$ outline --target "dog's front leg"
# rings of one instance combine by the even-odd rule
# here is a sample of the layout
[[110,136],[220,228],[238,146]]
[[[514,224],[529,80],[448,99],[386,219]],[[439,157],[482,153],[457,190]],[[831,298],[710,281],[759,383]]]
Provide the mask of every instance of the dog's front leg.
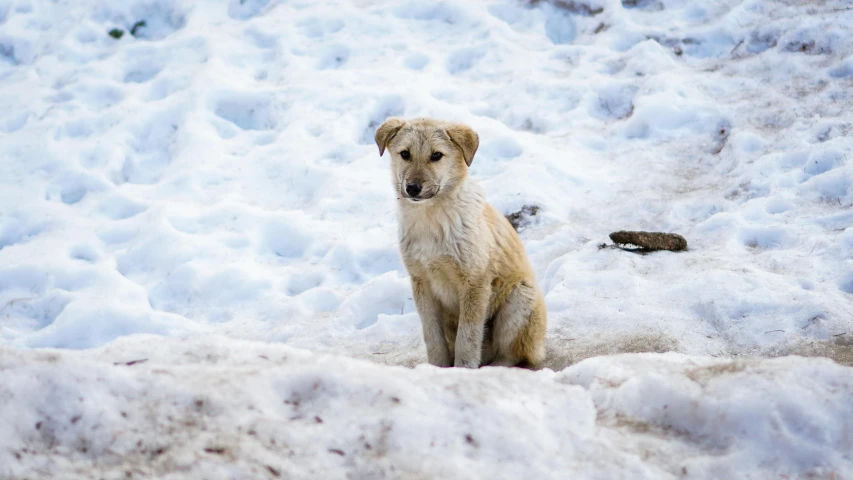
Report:
[[471,285],[463,294],[460,300],[460,314],[455,347],[455,367],[478,368],[481,361],[484,330],[488,305],[489,290],[481,285]]
[[443,322],[441,316],[441,307],[438,301],[432,293],[426,282],[420,278],[412,277],[413,294],[417,310],[421,319],[424,339],[426,345],[428,362],[433,365],[443,367],[448,367],[452,365],[453,360],[450,355],[443,328]]

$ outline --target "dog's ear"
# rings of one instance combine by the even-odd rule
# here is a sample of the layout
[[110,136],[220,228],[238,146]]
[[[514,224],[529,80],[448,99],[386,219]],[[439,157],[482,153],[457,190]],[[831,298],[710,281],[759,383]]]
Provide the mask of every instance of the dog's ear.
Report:
[[470,167],[479,145],[479,139],[478,134],[469,127],[462,124],[452,124],[446,128],[446,132],[452,141],[462,152],[466,165]]
[[375,141],[379,149],[380,156],[382,156],[389,142],[405,124],[405,121],[399,118],[393,117],[388,119],[378,127],[375,133]]

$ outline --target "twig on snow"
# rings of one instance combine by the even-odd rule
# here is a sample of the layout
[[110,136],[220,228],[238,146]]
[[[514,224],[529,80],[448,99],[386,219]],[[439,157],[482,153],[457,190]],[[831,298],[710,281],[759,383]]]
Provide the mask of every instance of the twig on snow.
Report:
[[142,358],[144,359],[139,359],[126,362],[114,362],[114,365],[123,365],[130,366],[141,363],[147,362],[149,360],[146,358]]
[[744,43],[744,39],[741,39],[730,52],[730,54],[732,54]]

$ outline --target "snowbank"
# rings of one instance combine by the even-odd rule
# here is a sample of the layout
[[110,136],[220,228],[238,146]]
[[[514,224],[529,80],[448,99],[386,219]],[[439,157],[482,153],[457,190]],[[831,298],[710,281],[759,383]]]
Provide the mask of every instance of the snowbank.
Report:
[[559,373],[488,367],[477,371],[387,367],[338,356],[317,355],[285,346],[220,338],[165,340],[155,337],[132,337],[87,352],[1,350],[0,359],[0,413],[4,434],[0,441],[0,476],[16,478],[517,478],[846,478],[853,474],[853,371],[824,359],[789,358],[747,361],[720,360],[671,354],[641,354],[589,359]]

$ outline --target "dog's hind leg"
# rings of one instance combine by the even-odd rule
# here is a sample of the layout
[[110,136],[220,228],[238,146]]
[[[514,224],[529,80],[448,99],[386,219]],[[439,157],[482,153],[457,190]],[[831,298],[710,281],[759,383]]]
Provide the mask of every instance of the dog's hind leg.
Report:
[[444,308],[442,312],[443,321],[442,319],[444,337],[448,350],[449,359],[451,359],[451,365],[453,360],[455,357],[455,347],[458,325],[458,312]]
[[522,365],[533,367],[540,363],[545,357],[545,329],[546,315],[544,303],[536,289],[522,282],[510,293],[496,315],[493,338],[494,346],[496,350],[496,359],[490,364],[496,366],[515,366]]
[[497,347],[493,339],[494,335],[495,316],[493,316],[486,321],[484,329],[483,341],[481,359],[481,366],[488,365],[492,365],[497,356]]

